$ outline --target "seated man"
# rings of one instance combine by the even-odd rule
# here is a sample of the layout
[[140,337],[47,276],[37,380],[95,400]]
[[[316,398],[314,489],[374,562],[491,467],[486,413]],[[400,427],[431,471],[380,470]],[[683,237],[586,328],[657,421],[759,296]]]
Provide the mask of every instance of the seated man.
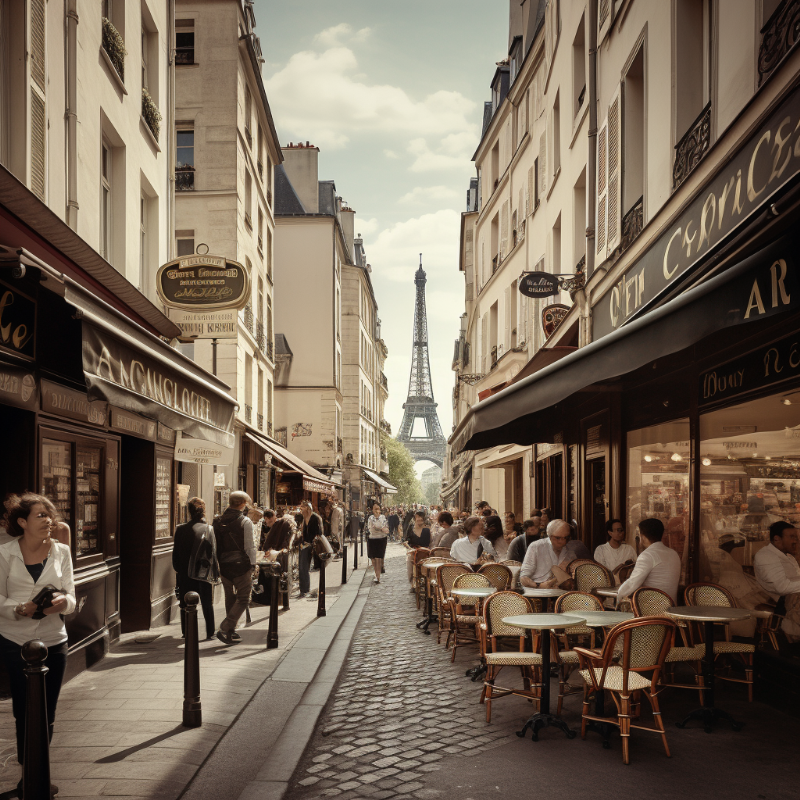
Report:
[[438,520],[439,529],[436,535],[432,538],[431,547],[446,547],[450,548],[455,541],[459,538],[460,526],[453,526],[453,517],[450,512],[444,511],[439,514]]
[[640,587],[644,586],[664,591],[675,602],[677,598],[681,571],[681,559],[675,551],[665,546],[661,540],[664,534],[664,526],[660,519],[648,518],[640,522],[638,528],[643,549],[630,576],[619,588],[617,596],[618,601],[629,596]]
[[608,542],[597,547],[594,554],[594,560],[606,567],[612,573],[618,567],[627,563],[635,563],[637,559],[636,551],[633,547],[625,542],[625,531],[621,519],[611,519],[606,524],[607,533],[609,538]]
[[483,537],[485,526],[484,517],[474,516],[468,518],[463,526],[466,536],[458,539],[451,545],[450,555],[453,559],[462,563],[471,564],[477,562],[483,549],[483,543],[489,544]]
[[538,515],[538,511],[534,511],[530,519],[525,520],[522,525],[523,531],[519,536],[515,537],[509,545],[506,555],[506,560],[517,561],[522,562],[531,543],[539,539],[539,532],[541,519]]
[[753,560],[755,576],[760,586],[776,600],[784,597],[785,607],[785,617],[781,627],[791,643],[800,640],[800,567],[793,555],[798,539],[798,532],[789,522],[779,521],[772,524],[769,529],[770,543],[758,551]]
[[574,559],[574,555],[565,547],[571,536],[570,524],[563,520],[555,519],[550,522],[547,527],[547,537],[533,542],[528,548],[520,572],[520,582],[524,587],[537,588],[554,588],[559,582],[559,578],[554,575],[553,568],[560,567],[562,571]]

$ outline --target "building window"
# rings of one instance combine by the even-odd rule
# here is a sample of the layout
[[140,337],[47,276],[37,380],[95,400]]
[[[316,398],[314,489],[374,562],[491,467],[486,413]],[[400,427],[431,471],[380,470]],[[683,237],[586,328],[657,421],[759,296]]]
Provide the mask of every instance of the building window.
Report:
[[561,131],[560,120],[560,92],[556,94],[552,111],[552,121],[551,134],[552,144],[551,146],[552,178],[549,185],[552,186],[560,170],[560,135]]
[[263,166],[263,159],[264,139],[262,126],[258,123],[257,134],[257,164],[259,179],[262,183],[264,179]]
[[195,234],[193,230],[178,230],[176,233],[176,253],[178,257],[193,255],[195,252]]
[[576,262],[572,266],[577,267],[582,258],[585,262],[586,242],[586,175],[585,170],[581,172],[577,181],[573,188],[573,218],[574,222],[573,243],[573,262]]
[[244,204],[244,217],[245,223],[252,232],[252,223],[250,211],[252,202],[252,177],[247,167],[245,170],[245,181]]
[[245,137],[247,141],[248,147],[252,148],[251,117],[252,119],[252,96],[249,86],[245,85],[245,99],[244,122]]
[[267,270],[266,271],[268,279],[272,282],[273,278],[272,257],[272,234],[271,229],[267,226],[266,261]]
[[140,198],[140,261],[139,290],[142,291],[145,284],[145,276],[147,275],[148,257],[147,215],[148,211],[148,199],[143,193]]
[[264,217],[262,209],[259,204],[258,213],[257,242],[258,246],[258,251],[263,258],[263,229]]
[[584,106],[586,90],[585,57],[585,14],[580,20],[573,43],[572,52],[573,82],[573,112],[576,117]]
[[113,220],[112,209],[112,149],[104,140],[101,144],[101,195],[100,218],[100,253],[106,261],[111,261],[112,231]]
[[194,130],[182,129],[176,131],[176,169],[175,182],[177,191],[193,190],[195,186],[195,150],[194,146],[195,138]]
[[176,38],[175,61],[176,65],[191,65],[195,63],[195,40],[194,19],[176,19],[175,23],[176,29]]
[[645,86],[644,47],[640,47],[625,76],[623,84],[624,101],[623,106],[623,139],[625,146],[622,153],[623,163],[623,174],[622,213],[623,217],[634,207],[643,196],[645,171]]

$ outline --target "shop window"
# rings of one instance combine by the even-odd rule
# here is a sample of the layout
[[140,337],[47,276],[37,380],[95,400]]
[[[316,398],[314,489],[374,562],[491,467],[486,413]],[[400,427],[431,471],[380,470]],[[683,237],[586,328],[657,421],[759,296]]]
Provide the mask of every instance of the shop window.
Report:
[[752,608],[768,598],[754,578],[753,559],[756,553],[769,543],[768,526],[777,521],[784,520],[800,526],[800,395],[792,393],[770,396],[700,416],[700,446],[698,455],[701,460],[700,513],[700,579],[717,583],[729,589],[741,607]]
[[172,536],[171,521],[172,466],[172,459],[165,457],[156,457],[155,512],[155,539],[168,538]]
[[628,457],[627,518],[627,540],[640,552],[637,525],[644,518],[658,518],[663,522],[665,529],[663,543],[676,551],[681,558],[682,566],[681,583],[687,584],[689,521],[690,434],[688,418],[629,432],[627,436]]

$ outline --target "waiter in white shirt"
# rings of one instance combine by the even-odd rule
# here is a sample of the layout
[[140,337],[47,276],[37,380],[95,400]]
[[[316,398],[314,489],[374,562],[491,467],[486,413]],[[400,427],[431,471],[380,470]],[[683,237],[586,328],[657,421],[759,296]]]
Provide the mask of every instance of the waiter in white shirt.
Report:
[[675,551],[667,547],[661,542],[664,532],[664,525],[659,519],[649,518],[641,521],[638,527],[642,545],[645,549],[641,552],[631,575],[619,588],[617,596],[618,601],[629,596],[641,586],[659,589],[669,595],[673,602],[677,601],[681,569],[681,559]]
[[793,554],[798,543],[798,531],[789,522],[779,521],[772,524],[769,529],[770,543],[758,551],[753,560],[755,576],[761,587],[775,599],[783,598],[786,606],[782,628],[788,639],[792,642],[800,640],[800,567]]
[[608,542],[597,547],[594,554],[594,560],[606,567],[612,573],[618,567],[629,562],[634,564],[637,559],[636,551],[632,546],[624,542],[625,532],[621,519],[611,519],[605,524],[609,538]]
[[564,520],[556,519],[549,522],[546,530],[547,534],[546,538],[535,541],[528,547],[520,572],[520,581],[523,586],[533,588],[554,588],[558,583],[558,578],[553,576],[552,570],[555,565],[563,568],[575,558],[574,554],[566,547],[571,535],[570,525]]

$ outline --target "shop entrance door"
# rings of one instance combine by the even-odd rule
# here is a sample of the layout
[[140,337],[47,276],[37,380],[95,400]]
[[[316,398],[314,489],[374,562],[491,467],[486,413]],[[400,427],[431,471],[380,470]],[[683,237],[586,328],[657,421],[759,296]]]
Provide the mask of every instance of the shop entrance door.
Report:
[[608,505],[606,479],[606,458],[600,458],[586,461],[587,473],[587,501],[586,518],[590,525],[589,537],[583,537],[591,542],[590,546],[592,551],[607,540],[605,526],[608,516]]
[[547,508],[551,510],[550,519],[563,519],[563,454],[559,453],[540,460],[536,466],[536,507],[542,509]]

